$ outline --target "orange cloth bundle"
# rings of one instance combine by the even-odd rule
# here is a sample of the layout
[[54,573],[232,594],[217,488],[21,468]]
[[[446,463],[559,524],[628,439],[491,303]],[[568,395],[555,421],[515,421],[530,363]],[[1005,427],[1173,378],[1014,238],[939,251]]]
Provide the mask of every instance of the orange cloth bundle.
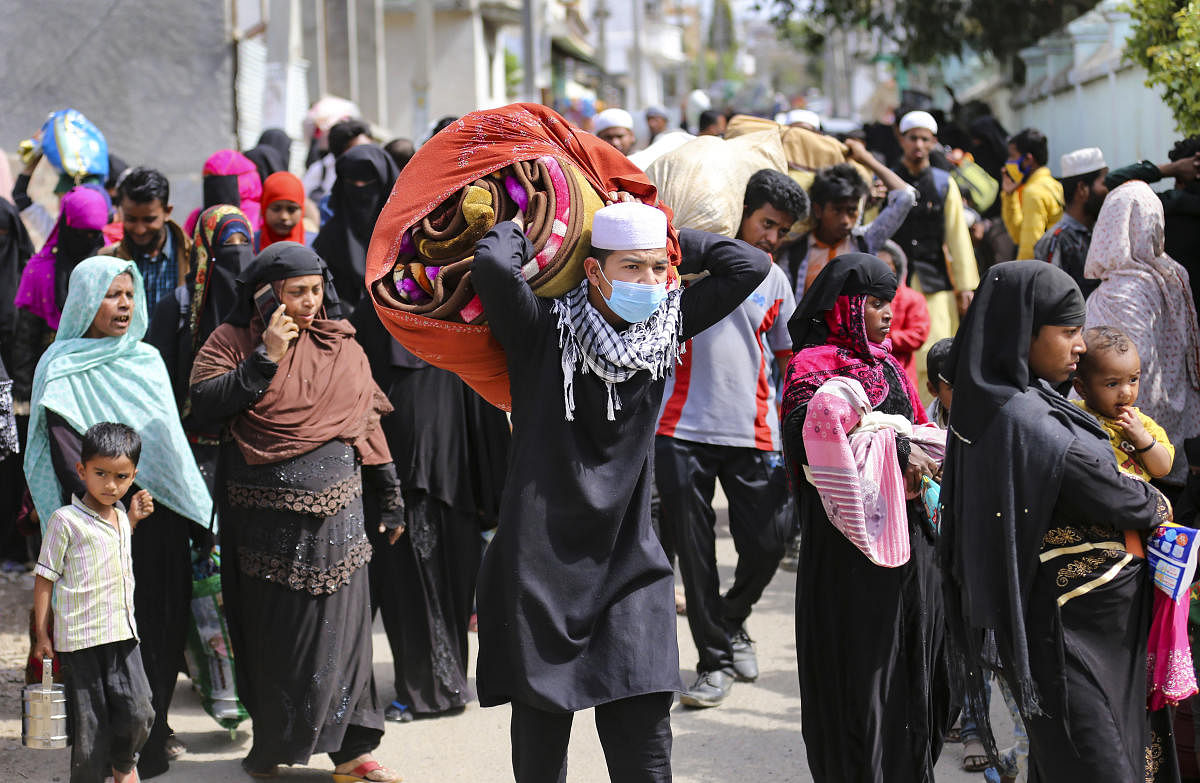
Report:
[[[601,195],[622,190],[647,203],[657,205],[657,191],[641,171],[616,150],[589,133],[577,130],[549,108],[535,104],[515,104],[468,114],[436,135],[419,150],[398,178],[375,227],[367,258],[367,285],[383,324],[400,343],[421,359],[455,373],[491,403],[506,410],[511,407],[505,356],[486,325],[486,315],[470,281],[474,244],[496,224],[521,213],[535,255],[522,271],[536,295],[557,298],[583,280],[583,262],[590,252],[591,216],[608,200]],[[670,229],[668,251],[673,263],[678,263],[678,244],[674,229]]]

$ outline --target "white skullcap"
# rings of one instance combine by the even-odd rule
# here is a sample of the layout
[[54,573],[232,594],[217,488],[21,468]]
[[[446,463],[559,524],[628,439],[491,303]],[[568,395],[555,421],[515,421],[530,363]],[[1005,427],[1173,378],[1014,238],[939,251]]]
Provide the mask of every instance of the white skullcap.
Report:
[[822,128],[821,118],[819,114],[813,111],[806,109],[795,109],[790,111],[786,115],[786,120],[784,124],[792,125],[800,123],[806,124],[818,130]]
[[598,134],[608,129],[615,127],[632,130],[634,126],[634,122],[630,113],[624,109],[616,108],[608,108],[596,115],[593,127],[593,133]]
[[1101,149],[1093,147],[1076,150],[1061,156],[1060,161],[1060,178],[1063,179],[1089,173],[1098,172],[1107,167]]
[[603,207],[596,212],[593,219],[591,243],[594,248],[605,250],[644,250],[665,248],[667,244],[667,215],[658,208],[638,202],[622,202]]
[[652,104],[646,108],[644,113],[647,118],[658,117],[665,119],[669,119],[669,116],[666,110],[663,106],[656,104]]
[[904,115],[900,120],[899,129],[900,133],[903,134],[914,128],[923,128],[929,130],[932,134],[936,135],[938,131],[938,127],[936,121],[930,113],[923,111],[913,111]]

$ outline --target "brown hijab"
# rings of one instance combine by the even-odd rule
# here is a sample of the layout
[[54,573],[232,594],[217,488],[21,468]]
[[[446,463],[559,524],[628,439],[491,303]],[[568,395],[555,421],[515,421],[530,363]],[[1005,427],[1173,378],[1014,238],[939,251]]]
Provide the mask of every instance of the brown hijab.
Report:
[[[372,378],[367,357],[354,337],[355,329],[341,318],[318,318],[292,342],[264,396],[233,419],[228,429],[249,465],[280,462],[305,454],[332,440],[340,439],[353,447],[364,465],[390,463],[391,457],[379,420],[393,408]],[[275,283],[294,277],[318,274],[326,279],[326,317],[337,302],[326,265],[312,250],[293,242],[278,242],[265,249],[239,278],[239,301],[234,313],[211,334],[196,357],[190,381],[191,385],[232,371],[259,346],[264,324],[253,308],[253,291],[264,283]]]

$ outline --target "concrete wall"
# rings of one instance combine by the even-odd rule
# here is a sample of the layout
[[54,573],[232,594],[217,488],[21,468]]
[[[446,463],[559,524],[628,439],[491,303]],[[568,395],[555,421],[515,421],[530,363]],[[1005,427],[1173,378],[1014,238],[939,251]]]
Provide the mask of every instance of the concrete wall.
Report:
[[1059,156],[1080,147],[1096,146],[1101,148],[1110,167],[1115,168],[1144,159],[1165,163],[1169,149],[1181,135],[1175,130],[1172,114],[1157,92],[1145,86],[1145,72],[1139,67],[1127,67],[1081,84],[1073,84],[1066,89],[1024,105],[1016,110],[1016,121],[1008,129],[1014,133],[1026,126],[1037,127],[1047,135],[1049,143],[1049,161],[1052,172],[1059,173]]
[[[503,102],[503,93],[498,97],[492,94],[493,72],[484,37],[484,26],[478,14],[438,9],[434,16],[435,41],[428,117],[432,123],[447,115],[459,116],[481,108],[489,108]],[[416,131],[413,127],[413,94],[408,59],[417,49],[414,13],[385,9],[384,17],[386,62],[387,110],[386,125],[397,135],[411,138],[418,144],[423,143],[428,134],[427,130]]]
[[192,0],[159,5],[141,0],[108,0],[104,4],[71,0],[0,0],[0,74],[6,87],[0,119],[0,147],[9,152],[39,128],[50,111],[70,107],[82,111],[105,135],[111,150],[132,165],[142,164],[160,168],[171,179],[173,199],[179,219],[200,202],[200,172],[204,161],[213,151],[234,145],[233,60],[226,19],[226,0]]

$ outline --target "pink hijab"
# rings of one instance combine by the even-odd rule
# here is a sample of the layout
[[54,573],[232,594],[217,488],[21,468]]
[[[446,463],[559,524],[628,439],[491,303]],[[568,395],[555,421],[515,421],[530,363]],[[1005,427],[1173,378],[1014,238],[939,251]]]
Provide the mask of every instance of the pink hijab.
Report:
[[[255,164],[241,153],[230,148],[213,153],[206,161],[202,171],[203,175],[238,176],[238,189],[241,202],[240,208],[247,218],[252,229],[257,231],[262,227],[261,210],[262,182]],[[184,227],[187,235],[192,236],[194,232],[194,227],[201,210],[196,208],[188,217]]]
[[894,568],[908,562],[911,554],[905,485],[896,452],[896,433],[903,434],[918,444],[939,462],[944,456],[946,432],[931,424],[913,425],[902,417],[875,414],[867,392],[857,378],[838,374],[823,383],[811,397],[802,430],[807,463],[806,477],[816,488],[831,523],[875,565]]
[[[1162,426],[1174,444],[1200,433],[1200,333],[1187,270],[1164,253],[1164,212],[1161,201],[1145,182],[1130,181],[1108,193],[1094,228],[1084,275],[1103,281],[1087,301],[1086,327],[1110,326],[1125,332],[1137,346],[1142,366],[1138,408]],[[1183,484],[1186,460],[1179,460],[1167,480]]]
[[41,318],[54,330],[58,329],[61,317],[56,300],[56,253],[59,230],[64,221],[71,227],[80,230],[102,230],[108,223],[109,206],[105,195],[93,186],[76,186],[62,196],[59,218],[41,250],[30,259],[23,271],[14,301],[16,308],[27,310]]

